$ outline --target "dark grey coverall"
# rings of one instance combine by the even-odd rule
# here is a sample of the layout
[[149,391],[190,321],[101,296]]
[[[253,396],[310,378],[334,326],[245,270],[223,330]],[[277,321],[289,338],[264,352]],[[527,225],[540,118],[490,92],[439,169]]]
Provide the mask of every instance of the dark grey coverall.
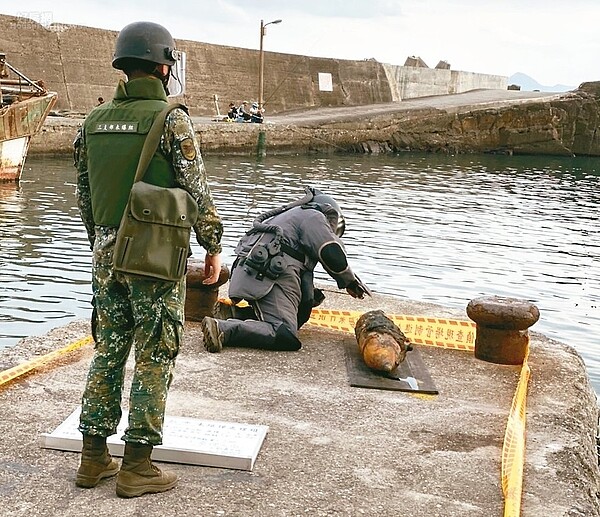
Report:
[[232,300],[244,299],[253,307],[255,319],[242,320],[238,319],[218,320],[218,327],[223,334],[223,346],[242,346],[275,350],[299,350],[302,344],[297,337],[298,328],[307,321],[315,299],[313,280],[313,271],[319,261],[341,290],[357,282],[356,277],[349,266],[342,242],[335,233],[326,215],[330,205],[308,204],[292,208],[265,221],[266,225],[275,225],[281,228],[288,251],[283,254],[285,265],[283,272],[274,279],[260,273],[248,264],[248,256],[255,245],[267,245],[275,238],[273,233],[247,233],[240,241],[236,249],[237,258],[233,265],[230,280],[229,295]]

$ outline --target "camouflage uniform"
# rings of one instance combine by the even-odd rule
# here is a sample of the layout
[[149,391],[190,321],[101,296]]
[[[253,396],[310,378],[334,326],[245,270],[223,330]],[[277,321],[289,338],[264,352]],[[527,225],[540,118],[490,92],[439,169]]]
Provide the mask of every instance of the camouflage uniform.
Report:
[[[140,278],[115,272],[111,266],[117,227],[96,225],[93,218],[85,129],[76,142],[77,201],[93,252],[92,281],[95,315],[95,350],[82,399],[82,411],[79,428],[83,434],[105,436],[114,434],[121,416],[121,399],[126,362],[133,345],[135,356],[135,367],[129,399],[129,424],[123,437],[124,441],[150,445],[161,445],[166,399],[182,337],[184,320],[185,279],[175,283]],[[159,148],[172,165],[177,185],[187,190],[198,202],[200,217],[194,227],[197,242],[213,256],[221,252],[222,223],[213,202],[191,120],[183,109],[174,109],[167,117]],[[127,88],[122,81],[118,88]]]

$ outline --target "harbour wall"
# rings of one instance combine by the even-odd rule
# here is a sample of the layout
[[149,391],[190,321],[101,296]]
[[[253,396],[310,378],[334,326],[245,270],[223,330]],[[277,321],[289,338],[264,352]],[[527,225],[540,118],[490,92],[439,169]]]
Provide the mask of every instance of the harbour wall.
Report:
[[[477,89],[507,89],[507,77],[444,69],[392,65],[370,60],[359,61],[312,57],[265,51],[264,84],[265,109],[268,115],[309,108],[355,106],[391,102],[434,95],[454,94]],[[110,67],[117,32],[74,25],[56,24],[45,27],[30,19],[0,15],[0,52],[6,53],[8,62],[35,80],[43,80],[49,89],[58,93],[57,111],[86,113],[97,104],[97,97],[112,98],[115,86],[122,74]],[[194,116],[211,116],[216,114],[215,95],[222,113],[226,110],[229,103],[256,100],[258,96],[259,51],[186,40],[177,40],[178,47],[187,52],[187,90],[182,99]]]
[[[276,154],[349,152],[368,153],[414,151],[453,153],[484,153],[577,156],[600,156],[600,82],[582,83],[578,90],[561,94],[555,94],[501,90],[477,90],[459,94],[434,96],[402,101],[360,106],[310,109],[269,116],[266,124],[216,122],[210,117],[192,117],[202,154],[227,154],[250,155],[258,152]],[[30,153],[71,153],[74,136],[83,118],[51,116],[47,118],[41,132],[32,139]]]

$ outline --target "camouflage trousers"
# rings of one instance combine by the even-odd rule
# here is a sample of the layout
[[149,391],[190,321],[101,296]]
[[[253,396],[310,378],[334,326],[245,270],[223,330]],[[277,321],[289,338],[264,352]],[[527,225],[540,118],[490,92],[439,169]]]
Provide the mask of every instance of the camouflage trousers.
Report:
[[94,296],[95,330],[95,351],[89,370],[83,396],[79,430],[85,434],[108,436],[116,433],[121,416],[121,401],[125,378],[126,362],[133,347],[135,363],[129,398],[129,414],[128,425],[122,438],[124,441],[150,445],[161,445],[166,401],[183,332],[185,293],[185,279],[178,283],[150,280],[114,272],[112,268],[112,255],[116,230],[104,228],[101,232],[97,227],[94,247],[92,288]]

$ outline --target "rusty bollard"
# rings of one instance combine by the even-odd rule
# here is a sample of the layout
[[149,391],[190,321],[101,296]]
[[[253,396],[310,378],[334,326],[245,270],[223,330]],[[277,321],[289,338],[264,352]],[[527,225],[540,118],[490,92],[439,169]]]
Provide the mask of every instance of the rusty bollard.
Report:
[[229,269],[224,265],[222,265],[218,280],[215,284],[207,285],[202,283],[206,277],[204,273],[204,262],[191,260],[188,263],[188,269],[186,275],[186,287],[185,318],[189,321],[200,321],[206,316],[212,316],[218,297],[219,287],[228,281],[229,277]]
[[499,364],[515,365],[522,364],[527,351],[528,337],[528,328],[538,321],[540,313],[537,307],[532,303],[526,300],[494,296],[472,299],[467,306],[467,314],[476,324],[475,357],[482,360]]

